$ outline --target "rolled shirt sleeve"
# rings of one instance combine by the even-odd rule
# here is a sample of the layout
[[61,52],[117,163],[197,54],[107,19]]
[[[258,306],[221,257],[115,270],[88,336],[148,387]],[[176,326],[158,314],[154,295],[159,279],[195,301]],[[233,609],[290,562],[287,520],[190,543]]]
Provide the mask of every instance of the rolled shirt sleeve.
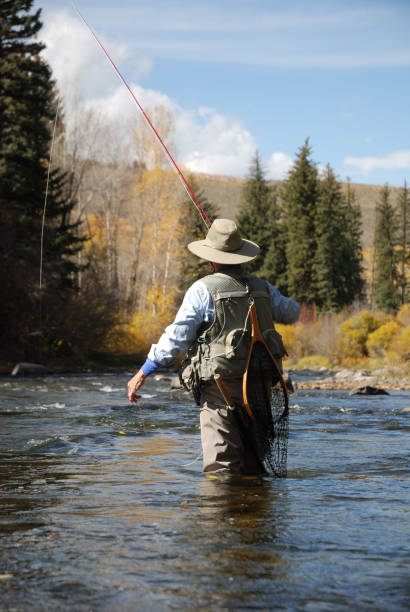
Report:
[[196,281],[188,290],[173,323],[167,327],[157,343],[152,346],[148,355],[148,358],[163,366],[171,365],[179,352],[187,349],[192,343],[196,339],[198,330],[202,323],[212,322],[214,314],[213,302],[210,294],[204,283],[200,281]]

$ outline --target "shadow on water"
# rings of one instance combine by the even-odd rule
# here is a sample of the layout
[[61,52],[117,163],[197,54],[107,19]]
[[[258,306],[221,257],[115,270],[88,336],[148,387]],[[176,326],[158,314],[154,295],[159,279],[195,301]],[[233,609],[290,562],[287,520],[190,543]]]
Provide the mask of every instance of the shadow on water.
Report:
[[187,518],[183,557],[179,562],[185,564],[189,584],[193,587],[197,605],[203,605],[205,609],[238,609],[243,607],[260,609],[272,606],[273,589],[279,592],[286,577],[288,561],[281,551],[279,544],[286,532],[288,511],[286,482],[274,481],[267,478],[235,477],[206,475],[199,482],[199,495],[192,502],[192,509]]

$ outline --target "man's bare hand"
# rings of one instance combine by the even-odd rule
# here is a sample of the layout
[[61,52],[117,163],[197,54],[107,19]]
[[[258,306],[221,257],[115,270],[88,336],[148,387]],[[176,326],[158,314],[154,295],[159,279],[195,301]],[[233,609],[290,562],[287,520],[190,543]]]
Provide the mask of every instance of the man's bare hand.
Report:
[[128,393],[129,401],[132,403],[136,402],[141,396],[136,394],[136,391],[143,385],[146,378],[144,374],[141,369],[140,369],[134,377],[130,379],[127,386],[128,388]]

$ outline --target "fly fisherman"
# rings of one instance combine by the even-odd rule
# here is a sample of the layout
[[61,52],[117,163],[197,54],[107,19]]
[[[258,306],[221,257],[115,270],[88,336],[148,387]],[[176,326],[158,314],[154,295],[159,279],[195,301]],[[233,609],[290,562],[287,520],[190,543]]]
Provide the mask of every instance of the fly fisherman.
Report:
[[[292,299],[282,296],[278,289],[268,282],[246,272],[241,265],[256,258],[260,248],[253,242],[243,239],[235,223],[227,219],[216,219],[210,228],[205,239],[190,243],[187,249],[200,258],[211,262],[213,273],[195,282],[187,291],[173,323],[167,327],[157,343],[152,346],[145,362],[137,373],[128,383],[128,394],[130,402],[135,402],[139,397],[136,393],[147,377],[161,366],[172,365],[177,353],[189,349],[180,371],[181,382],[192,391],[200,407],[201,438],[203,451],[203,470],[207,472],[224,471],[235,473],[255,474],[263,471],[263,466],[254,450],[247,443],[238,413],[244,409],[244,401],[242,383],[250,344],[249,333],[249,317],[250,303],[255,305],[261,333],[269,346],[271,352],[279,363],[286,353],[279,335],[274,328],[273,322],[289,324],[296,322],[301,306]],[[227,393],[223,398],[214,378],[216,372],[220,375]],[[250,371],[249,376],[258,376],[258,372]]]

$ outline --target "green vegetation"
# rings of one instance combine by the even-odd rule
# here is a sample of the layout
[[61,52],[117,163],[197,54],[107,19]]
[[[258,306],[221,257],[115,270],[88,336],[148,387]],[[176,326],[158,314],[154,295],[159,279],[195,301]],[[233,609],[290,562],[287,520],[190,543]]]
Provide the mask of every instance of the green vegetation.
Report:
[[[84,242],[80,221],[74,210],[76,203],[70,193],[72,178],[55,165],[48,176],[50,147],[55,120],[57,100],[50,70],[40,54],[44,46],[35,39],[41,28],[40,11],[31,12],[32,0],[11,0],[0,2],[0,75],[0,250],[1,254],[0,281],[1,336],[0,359],[42,360],[50,363],[81,362],[106,333],[113,320],[108,301],[100,299],[90,287],[80,295],[78,289],[78,279],[85,268],[77,259]],[[57,127],[61,131],[64,127],[60,120]],[[41,247],[43,243],[43,256],[41,265]]]
[[374,245],[375,257],[375,275],[373,289],[374,298],[377,307],[388,312],[393,312],[397,310],[399,303],[397,262],[397,256],[395,251],[397,230],[398,229],[396,212],[390,201],[390,191],[387,184],[381,193],[377,206],[377,220]]
[[298,153],[293,167],[290,171],[282,192],[284,218],[283,223],[283,229],[286,235],[286,250],[287,268],[286,272],[288,293],[299,302],[311,303],[316,301],[316,294],[314,284],[314,258],[317,248],[317,239],[315,231],[315,220],[319,189],[318,171],[310,156],[311,150],[307,139]]
[[400,295],[400,300],[401,304],[407,303],[408,297],[408,283],[406,271],[409,265],[410,267],[410,200],[406,180],[399,195],[398,202],[398,251],[399,277],[398,284]]
[[[41,28],[40,11],[31,13],[32,0],[5,0],[0,3],[0,74],[0,247],[2,260],[0,305],[2,321],[0,360],[37,360],[65,367],[129,362],[144,357],[150,345],[172,319],[181,299],[182,290],[208,271],[208,266],[187,252],[186,243],[204,237],[205,226],[164,161],[163,152],[138,120],[128,127],[132,143],[114,125],[110,130],[98,113],[70,116],[70,130],[65,126],[63,110],[56,112],[58,97],[49,68],[40,55],[44,46],[35,39]],[[267,181],[258,153],[252,160],[248,180],[196,174],[188,179],[211,221],[218,215],[237,219],[244,235],[262,246],[261,256],[254,261],[250,269],[276,285],[284,293],[308,304],[300,323],[282,330],[293,362],[322,365],[360,363],[364,360],[408,360],[409,330],[408,307],[409,236],[408,189],[380,188],[339,183],[329,166],[323,176],[312,159],[309,141],[305,141],[285,182]],[[159,106],[149,111],[169,147],[173,148],[174,120],[169,111]],[[40,260],[43,214],[45,222],[42,279],[40,284]],[[58,134],[52,161],[49,165],[51,137],[55,124]],[[372,314],[371,287],[378,307],[391,314]],[[358,302],[369,311],[357,316]],[[377,232],[373,246],[377,201]]]
[[56,113],[56,101],[50,69],[40,56],[43,45],[34,39],[40,29],[39,11],[30,14],[32,0],[1,2],[0,59],[1,86],[0,91],[0,242],[1,255],[0,282],[2,288],[0,302],[2,325],[2,348],[19,345],[22,356],[50,349],[55,353],[63,344],[58,330],[65,317],[67,301],[73,290],[73,274],[79,269],[72,256],[81,248],[81,239],[77,235],[78,224],[71,221],[70,215],[75,202],[65,197],[65,176],[55,168],[49,178],[47,208],[47,223],[44,234],[44,250],[43,287],[39,286],[41,230],[47,180],[47,171],[50,142],[50,129]]
[[242,207],[237,219],[242,234],[259,245],[261,249],[260,255],[252,262],[248,266],[249,271],[262,277],[275,284],[280,288],[285,288],[285,279],[286,259],[284,237],[280,227],[277,188],[266,180],[259,155],[257,152],[251,163],[249,177],[244,185],[242,195]]
[[360,232],[360,213],[354,203],[353,195],[349,189],[349,198],[345,197],[332,169],[328,166],[324,177],[320,184],[316,210],[314,228],[317,244],[313,262],[314,280],[317,305],[323,310],[328,311],[337,310],[361,298],[363,285],[361,261]]
[[295,162],[281,190],[265,181],[258,154],[253,161],[250,170],[250,177],[243,189],[243,204],[237,220],[243,235],[261,245],[261,255],[249,266],[250,270],[272,282],[283,292],[310,306],[313,312],[317,306],[321,311],[338,310],[362,297],[363,280],[362,275],[360,235],[360,214],[351,189],[345,195],[329,165],[326,170],[324,177],[320,180],[318,169],[311,159],[311,149],[307,139],[299,151]]

